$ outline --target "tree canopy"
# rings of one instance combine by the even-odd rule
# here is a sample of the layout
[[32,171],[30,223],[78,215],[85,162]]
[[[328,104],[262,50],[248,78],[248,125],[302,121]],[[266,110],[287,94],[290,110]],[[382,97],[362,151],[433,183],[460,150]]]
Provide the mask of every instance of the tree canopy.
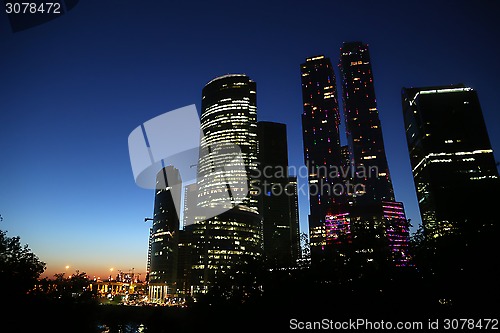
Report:
[[4,286],[5,291],[13,296],[25,294],[33,288],[39,277],[45,270],[46,264],[40,260],[31,250],[27,245],[22,245],[19,236],[13,237],[8,237],[6,231],[0,230],[0,285]]

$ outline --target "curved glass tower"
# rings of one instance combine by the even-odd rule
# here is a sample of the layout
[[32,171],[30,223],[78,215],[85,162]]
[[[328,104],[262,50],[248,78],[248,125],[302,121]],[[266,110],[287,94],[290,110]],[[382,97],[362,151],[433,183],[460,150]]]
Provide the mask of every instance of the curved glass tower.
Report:
[[243,204],[246,208],[257,211],[257,201],[248,195],[250,174],[257,168],[256,84],[243,74],[232,74],[215,78],[206,85],[203,90],[201,120],[201,129],[203,133],[200,144],[200,155],[198,169],[199,206],[206,208],[232,208],[238,204]]
[[166,166],[158,172],[156,179],[156,191],[155,195],[153,223],[150,238],[150,252],[149,295],[150,301],[163,303],[170,297],[176,293],[177,271],[177,257],[179,225],[179,220],[176,209],[179,206],[181,198],[181,180],[179,170],[171,166]]
[[200,154],[198,166],[198,187],[197,210],[193,227],[194,253],[194,262],[192,267],[193,293],[204,292],[220,278],[233,280],[237,284],[238,275],[249,273],[248,268],[262,257],[262,243],[261,218],[258,212],[256,196],[250,195],[250,180],[257,167],[256,85],[248,76],[241,74],[231,74],[215,78],[205,85],[202,94],[201,128],[203,133],[200,145]]

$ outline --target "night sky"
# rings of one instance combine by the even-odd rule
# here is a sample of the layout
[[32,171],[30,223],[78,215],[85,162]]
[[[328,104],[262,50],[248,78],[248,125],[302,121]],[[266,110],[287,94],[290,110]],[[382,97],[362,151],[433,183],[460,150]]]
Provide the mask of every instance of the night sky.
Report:
[[[376,92],[387,156],[397,199],[405,204],[407,216],[416,227],[420,220],[404,132],[400,92],[402,87],[462,83],[477,89],[496,159],[500,148],[500,114],[497,100],[500,71],[497,17],[500,12],[499,1],[304,1],[258,2],[80,1],[75,8],[56,20],[13,34],[4,10],[0,15],[0,213],[4,219],[0,226],[10,236],[19,236],[47,265],[46,277],[62,271],[69,265],[68,275],[77,269],[98,276],[108,275],[111,268],[145,274],[149,229],[143,218],[152,216],[154,191],[139,188],[134,182],[129,159],[127,141],[130,132],[145,121],[170,110],[193,104],[200,110],[202,88],[212,78],[229,73],[245,73],[257,82],[258,119],[287,123],[290,165],[299,166],[303,163],[301,124],[302,105],[299,66],[309,56],[325,54],[337,65],[342,42],[360,40],[370,45]],[[308,197],[299,197],[301,231],[307,232]],[[307,182],[299,179],[299,186]]]

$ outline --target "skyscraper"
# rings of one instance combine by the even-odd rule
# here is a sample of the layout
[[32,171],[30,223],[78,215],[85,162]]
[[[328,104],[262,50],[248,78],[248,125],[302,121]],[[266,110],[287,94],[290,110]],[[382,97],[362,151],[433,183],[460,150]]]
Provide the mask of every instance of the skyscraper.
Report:
[[[256,170],[257,156],[256,83],[245,75],[239,74],[231,74],[216,78],[206,84],[203,89],[201,119],[201,129],[203,133],[200,144],[200,156],[198,166],[198,176],[199,206],[206,208],[220,207],[231,208],[240,202],[248,209],[257,212],[257,202],[255,198],[244,193],[250,186],[249,182],[252,171]],[[226,200],[226,193],[221,194],[221,189],[225,189],[231,200]],[[241,197],[241,202],[236,199]],[[222,187],[221,184],[228,184]]]
[[419,204],[423,227],[425,248],[424,257],[416,262],[435,291],[436,298],[448,297],[454,303],[481,304],[481,295],[489,294],[491,298],[498,298],[497,275],[494,264],[497,260],[499,223],[498,206],[500,201],[498,173],[476,90],[461,84],[454,85],[408,88],[402,88],[402,103],[408,148],[417,197]]
[[196,209],[198,201],[198,187],[196,183],[192,183],[194,184],[189,184],[184,187],[184,192],[183,215],[183,228],[189,227],[189,226],[193,225],[196,214]]
[[[391,262],[401,267],[407,262],[408,226],[402,203],[395,202],[384,145],[376,101],[368,46],[360,42],[343,43],[340,54],[340,67],[344,115],[347,138],[347,146],[341,146],[339,129],[340,121],[334,72],[329,59],[322,56],[309,58],[301,65],[302,75],[302,90],[304,110],[302,117],[305,161],[309,168],[310,212],[309,226],[312,264],[323,263],[321,270],[334,274],[335,270],[344,269],[348,264],[352,268],[356,266],[362,267],[369,261],[373,267]],[[335,191],[325,193],[325,183],[333,185],[333,189],[342,188],[340,195]],[[326,166],[327,174],[321,172],[322,166]],[[322,191],[314,191],[316,183]],[[359,277],[364,274],[360,270]]]
[[403,203],[394,201],[382,201],[382,216],[384,220],[385,228],[385,237],[387,238],[391,259],[395,266],[405,266],[410,262],[409,249],[409,227],[405,212]]
[[193,231],[195,227],[194,222],[197,214],[196,214],[198,190],[197,183],[189,184],[184,187],[183,224],[183,229],[179,230],[178,253],[177,280],[177,287],[180,296],[188,295],[191,294],[191,272],[193,261],[194,248],[193,239]]
[[498,173],[476,90],[461,84],[456,85],[413,88],[402,88],[402,101],[408,148],[422,221],[426,234],[431,237],[437,237],[463,228],[465,223],[475,221],[473,229],[479,230],[482,225],[493,223],[497,216],[496,208],[500,200],[498,192],[499,184]]
[[[193,228],[193,250],[192,281],[194,294],[206,292],[210,286],[216,284],[219,278],[237,280],[236,274],[249,274],[248,269],[250,264],[261,259],[262,253],[261,217],[258,213],[257,199],[249,194],[251,176],[255,173],[257,163],[256,84],[248,76],[241,74],[230,74],[213,79],[204,86],[202,93],[201,127],[203,134],[200,145],[200,154],[198,166],[198,199]],[[210,214],[214,210],[218,212]]]
[[344,202],[343,179],[329,172],[341,167],[342,161],[339,131],[340,118],[334,69],[329,58],[320,55],[307,58],[305,63],[301,64],[301,77],[303,108],[302,119],[304,161],[308,169],[309,195],[310,212],[309,217],[309,228],[312,263],[319,261],[325,244],[325,217],[331,206]]
[[187,225],[183,230],[179,230],[178,247],[178,254],[177,277],[177,287],[178,293],[180,297],[191,294],[191,274],[193,255],[193,225]]
[[179,221],[176,206],[179,207],[181,196],[181,180],[179,170],[171,166],[166,166],[158,172],[156,179],[156,187],[153,222],[150,238],[150,250],[149,295],[149,299],[154,302],[164,302],[167,298],[171,297],[176,293],[177,271],[177,255],[178,243]]
[[407,265],[409,261],[408,249],[409,245],[409,231],[403,203],[394,201],[382,201],[367,203],[354,203],[341,206],[327,214],[325,227],[326,249],[325,255],[328,256],[334,270],[346,270],[355,278],[361,277],[365,268],[370,266],[379,269],[391,266],[401,267]]
[[394,200],[394,194],[387,161],[375,93],[373,76],[368,45],[360,42],[345,42],[342,47],[339,66],[342,80],[343,105],[347,136],[352,165],[356,171],[356,181],[364,184],[364,192],[356,196],[357,203],[379,202],[383,200]]
[[263,220],[263,233],[264,257],[266,266],[270,268],[294,267],[299,256],[299,231],[297,187],[296,177],[288,177],[288,153],[286,125],[281,123],[258,121],[258,166],[260,177],[259,190],[259,207]]
[[342,81],[342,97],[349,154],[343,154],[349,157],[348,165],[356,172],[350,173],[350,181],[357,185],[350,201],[350,230],[353,243],[358,237],[359,252],[373,253],[371,260],[379,261],[388,258],[397,266],[404,266],[408,260],[407,253],[409,231],[403,204],[395,200],[385,149],[375,92],[372,68],[368,45],[361,42],[344,42],[341,48],[339,65]]

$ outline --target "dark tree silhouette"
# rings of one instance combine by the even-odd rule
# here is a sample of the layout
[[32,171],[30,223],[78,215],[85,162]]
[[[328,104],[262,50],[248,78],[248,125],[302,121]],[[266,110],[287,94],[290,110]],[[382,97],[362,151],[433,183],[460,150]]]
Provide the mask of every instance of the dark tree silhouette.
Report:
[[40,282],[41,288],[41,292],[53,299],[57,299],[63,302],[72,303],[88,302],[92,303],[96,302],[97,293],[95,290],[91,291],[89,287],[90,282],[86,273],[76,270],[75,273],[67,277],[66,278],[65,273],[56,273],[53,280],[43,279]]
[[254,260],[249,257],[245,263],[237,264],[233,265],[232,268],[223,272],[219,272],[216,276],[214,284],[210,286],[208,292],[200,298],[200,303],[208,304],[217,306],[224,305],[235,305],[256,302],[262,295],[261,289],[263,277],[262,261]]
[[46,264],[40,260],[29,248],[28,245],[21,246],[20,237],[8,237],[6,231],[0,230],[0,285],[4,286],[4,292],[13,297],[23,295],[33,289],[40,275],[44,272]]
[[422,292],[426,293],[425,298],[430,305],[444,304],[471,314],[475,311],[479,313],[487,313],[491,307],[484,299],[498,299],[499,295],[498,280],[499,275],[494,264],[497,260],[498,217],[492,216],[489,220],[484,218],[471,219],[456,222],[454,230],[438,237],[430,237],[426,235],[426,231],[421,225],[411,238],[410,247],[414,263],[421,276],[421,283]]

